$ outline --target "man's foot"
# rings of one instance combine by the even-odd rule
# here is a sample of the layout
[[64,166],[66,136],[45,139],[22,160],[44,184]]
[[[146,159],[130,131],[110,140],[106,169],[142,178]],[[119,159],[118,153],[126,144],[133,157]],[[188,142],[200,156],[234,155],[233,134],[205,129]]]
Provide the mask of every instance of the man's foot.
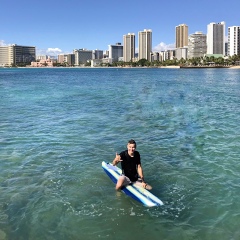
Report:
[[150,190],[152,190],[152,186],[151,186],[147,184],[146,183],[145,189]]
[[121,191],[116,191],[116,196],[117,198],[121,197]]

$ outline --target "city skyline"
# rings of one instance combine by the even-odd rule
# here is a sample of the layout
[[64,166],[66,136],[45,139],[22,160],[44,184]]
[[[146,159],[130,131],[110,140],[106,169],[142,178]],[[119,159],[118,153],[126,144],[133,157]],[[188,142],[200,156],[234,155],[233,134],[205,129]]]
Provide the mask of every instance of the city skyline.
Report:
[[[240,4],[239,0],[230,0],[227,5],[221,5],[216,2],[203,0],[200,7],[191,5],[191,1],[176,2],[171,6],[167,3],[149,0],[146,6],[134,0],[130,2],[125,0],[121,1],[121,4],[114,4],[108,0],[98,3],[81,2],[74,0],[66,2],[61,1],[57,4],[50,1],[42,0],[41,4],[27,0],[20,2],[15,0],[10,2],[6,1],[1,3],[1,9],[0,20],[1,24],[0,31],[0,46],[14,44],[32,46],[36,46],[37,55],[55,55],[67,53],[72,53],[74,49],[84,48],[91,50],[99,49],[104,51],[108,49],[108,45],[114,44],[120,41],[123,45],[123,36],[130,32],[138,36],[138,32],[144,29],[152,29],[152,51],[161,51],[175,48],[175,27],[181,24],[186,24],[189,28],[188,35],[192,34],[199,31],[207,35],[207,25],[212,22],[220,22],[224,21],[226,24],[226,29],[231,26],[239,26],[238,11]],[[136,49],[138,52],[138,39],[136,36]],[[226,11],[228,5],[230,11]]]

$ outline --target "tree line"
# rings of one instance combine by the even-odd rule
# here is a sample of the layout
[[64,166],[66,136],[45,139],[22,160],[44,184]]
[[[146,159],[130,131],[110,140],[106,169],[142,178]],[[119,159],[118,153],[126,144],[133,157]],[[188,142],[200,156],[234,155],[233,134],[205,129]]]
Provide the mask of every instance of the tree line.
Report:
[[[220,57],[217,58],[213,56],[195,57],[190,59],[186,59],[182,58],[179,60],[175,58],[171,60],[167,60],[163,61],[155,60],[151,62],[146,59],[141,59],[138,61],[134,62],[132,61],[128,62],[120,61],[112,63],[113,64],[107,63],[102,63],[98,66],[107,67],[151,67],[172,66],[178,66],[187,67],[191,66],[195,67],[214,66],[220,67],[229,66],[233,66],[240,65],[240,55],[234,55],[226,58]],[[58,67],[70,67],[69,63],[63,62],[65,63],[53,63],[53,66]],[[32,63],[28,62],[30,63],[24,63],[12,64],[11,67],[22,67],[30,65]],[[82,64],[86,67],[90,67],[91,65],[91,61]]]
[[171,60],[160,61],[156,60],[151,62],[145,59],[140,59],[139,61],[133,62],[125,62],[121,61],[112,63],[112,64],[107,63],[103,64],[102,62],[101,66],[118,67],[151,67],[172,66],[187,66],[185,67],[192,66],[198,67],[205,66],[231,66],[240,65],[240,55],[232,55],[234,56],[230,56],[227,58],[219,57],[217,58],[213,56],[207,57],[209,56],[201,57],[195,57],[190,59],[186,59],[182,58],[179,60],[175,58]]

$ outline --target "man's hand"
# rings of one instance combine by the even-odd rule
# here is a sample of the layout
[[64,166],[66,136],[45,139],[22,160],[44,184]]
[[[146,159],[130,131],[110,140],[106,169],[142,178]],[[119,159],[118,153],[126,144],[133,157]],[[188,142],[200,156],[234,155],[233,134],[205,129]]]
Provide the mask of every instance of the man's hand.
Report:
[[145,188],[146,188],[147,184],[143,181],[142,182],[142,187]]
[[117,165],[121,160],[122,162],[121,157],[117,152],[116,155],[116,156],[114,160],[113,159],[113,164],[114,166]]
[[148,190],[152,190],[152,187],[143,181],[142,182],[142,187]]

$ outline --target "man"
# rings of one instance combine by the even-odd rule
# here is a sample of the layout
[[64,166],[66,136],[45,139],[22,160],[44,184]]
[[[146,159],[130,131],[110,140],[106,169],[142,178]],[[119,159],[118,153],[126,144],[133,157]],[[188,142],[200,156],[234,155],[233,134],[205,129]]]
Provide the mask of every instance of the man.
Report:
[[116,190],[120,190],[122,186],[125,186],[132,183],[132,182],[136,182],[139,185],[151,191],[152,187],[145,182],[144,179],[143,171],[141,166],[141,162],[140,155],[138,151],[136,151],[136,143],[132,138],[130,141],[129,139],[127,146],[127,150],[123,151],[119,154],[116,153],[116,156],[112,163],[113,165],[114,166],[121,162],[122,169],[122,173],[123,173],[119,178],[116,185]]

